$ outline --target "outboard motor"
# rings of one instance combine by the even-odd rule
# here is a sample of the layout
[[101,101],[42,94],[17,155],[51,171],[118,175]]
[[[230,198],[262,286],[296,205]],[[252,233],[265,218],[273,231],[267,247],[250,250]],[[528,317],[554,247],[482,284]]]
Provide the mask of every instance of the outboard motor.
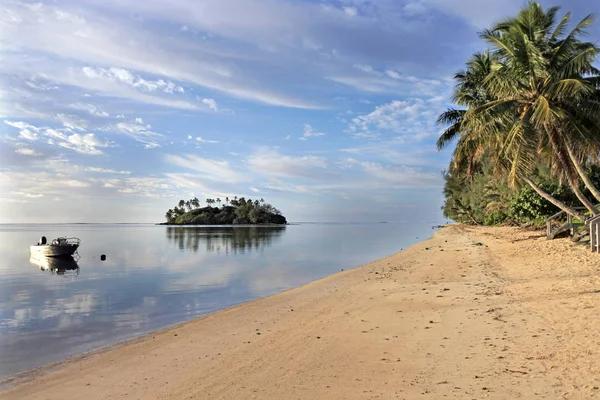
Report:
[[47,240],[45,236],[42,236],[40,242],[41,245],[45,245],[47,244]]

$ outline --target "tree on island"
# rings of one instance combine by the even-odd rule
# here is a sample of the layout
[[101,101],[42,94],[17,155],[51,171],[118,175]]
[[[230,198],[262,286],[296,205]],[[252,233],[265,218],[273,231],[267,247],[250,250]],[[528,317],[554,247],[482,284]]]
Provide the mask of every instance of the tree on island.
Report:
[[[236,195],[228,204],[221,206],[221,198],[214,199],[208,198],[206,200],[207,207],[199,208],[199,201],[195,198],[188,201],[180,200],[179,206],[168,210],[165,215],[166,220],[166,224],[181,225],[185,225],[192,224],[196,225],[213,224],[225,225],[238,224],[287,224],[286,219],[277,208],[265,202],[264,199],[252,201],[251,199],[246,200],[243,196],[238,199]],[[186,213],[183,205],[190,206]],[[217,208],[210,205],[217,203]]]
[[[478,223],[498,223],[501,216],[489,217],[498,212],[498,198],[504,203],[504,219],[515,219],[528,213],[539,221],[557,209],[584,220],[599,213],[590,198],[600,201],[598,186],[598,154],[600,150],[600,73],[593,65],[600,50],[596,45],[578,39],[592,23],[591,16],[586,17],[565,35],[570,13],[556,22],[557,7],[545,10],[536,2],[530,2],[513,18],[506,19],[480,34],[490,47],[486,53],[476,53],[468,63],[466,70],[455,75],[457,83],[453,99],[462,109],[451,109],[440,116],[438,122],[451,125],[438,139],[438,149],[457,139],[456,145],[446,178],[444,211],[447,217]],[[553,205],[544,212],[536,194]],[[583,205],[587,213],[577,210],[576,205]]]

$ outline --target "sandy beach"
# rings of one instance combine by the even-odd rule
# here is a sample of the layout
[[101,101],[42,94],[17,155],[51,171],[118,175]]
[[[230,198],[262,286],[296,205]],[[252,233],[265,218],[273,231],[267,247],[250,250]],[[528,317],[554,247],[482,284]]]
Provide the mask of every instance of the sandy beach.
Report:
[[510,228],[480,228],[454,225],[442,229],[431,238],[390,257],[269,297],[248,303],[54,366],[33,371],[3,385],[12,387],[0,393],[0,399],[424,399],[507,399],[520,398],[579,399],[600,397],[600,346],[598,336],[600,325],[595,303],[600,297],[600,257],[566,239],[547,241],[541,232]]

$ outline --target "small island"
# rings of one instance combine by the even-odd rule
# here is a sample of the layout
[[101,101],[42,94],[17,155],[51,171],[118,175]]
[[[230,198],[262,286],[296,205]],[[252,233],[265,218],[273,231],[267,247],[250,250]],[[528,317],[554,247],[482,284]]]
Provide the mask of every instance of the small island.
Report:
[[[200,202],[196,197],[187,201],[180,200],[177,206],[167,211],[165,215],[166,221],[165,225],[230,225],[253,224],[274,224],[283,225],[287,224],[287,220],[278,209],[268,203],[263,199],[255,200],[235,196],[231,199],[227,196],[223,202],[220,198],[212,199],[205,199],[207,207],[200,207]],[[214,208],[212,204],[218,204]]]

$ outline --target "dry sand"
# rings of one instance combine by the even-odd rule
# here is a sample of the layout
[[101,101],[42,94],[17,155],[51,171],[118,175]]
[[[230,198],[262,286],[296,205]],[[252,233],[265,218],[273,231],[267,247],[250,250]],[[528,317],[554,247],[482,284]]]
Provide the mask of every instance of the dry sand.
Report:
[[600,397],[600,320],[595,302],[600,298],[600,257],[566,239],[547,241],[541,233],[509,228],[472,228],[453,226],[442,229],[434,237],[388,258],[329,277],[292,290],[223,311],[61,365],[50,371],[44,369],[27,374],[27,381],[0,393],[0,399],[435,399],[448,398],[469,399],[560,398],[579,399]]

